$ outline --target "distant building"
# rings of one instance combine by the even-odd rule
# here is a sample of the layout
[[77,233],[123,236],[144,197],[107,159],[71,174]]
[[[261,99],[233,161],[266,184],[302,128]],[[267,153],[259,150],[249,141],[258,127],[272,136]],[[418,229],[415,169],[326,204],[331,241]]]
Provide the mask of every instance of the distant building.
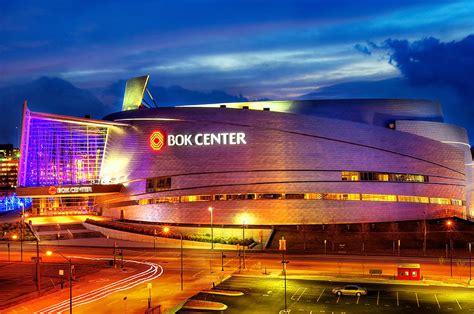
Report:
[[17,185],[18,170],[19,158],[19,151],[16,147],[15,149],[12,144],[0,144],[0,190],[8,190],[15,189]]

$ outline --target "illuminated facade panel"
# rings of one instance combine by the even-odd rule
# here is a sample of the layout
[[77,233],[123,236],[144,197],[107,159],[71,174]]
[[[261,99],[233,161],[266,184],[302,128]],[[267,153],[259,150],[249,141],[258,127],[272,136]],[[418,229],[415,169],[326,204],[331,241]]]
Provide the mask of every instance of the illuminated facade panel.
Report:
[[31,115],[27,124],[23,125],[29,129],[22,131],[28,135],[28,145],[23,146],[26,150],[22,152],[22,166],[20,178],[20,186],[78,185],[83,184],[98,184],[100,180],[100,173],[107,135],[107,127],[87,124],[83,124],[44,118]]

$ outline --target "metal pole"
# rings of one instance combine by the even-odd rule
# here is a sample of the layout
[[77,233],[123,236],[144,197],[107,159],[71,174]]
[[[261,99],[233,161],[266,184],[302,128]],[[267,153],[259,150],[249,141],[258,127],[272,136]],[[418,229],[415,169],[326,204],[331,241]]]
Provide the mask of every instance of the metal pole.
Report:
[[148,285],[149,296],[148,299],[148,309],[152,308],[151,307],[151,288],[149,283]]
[[37,251],[36,262],[36,275],[37,283],[38,295],[41,296],[41,282],[40,267],[39,250],[39,242],[40,241],[36,240],[36,247]]
[[471,241],[469,244],[469,272],[470,282],[472,279],[472,261],[471,246]]
[[23,261],[23,240],[24,234],[23,230],[24,226],[24,206],[22,203],[22,209],[21,226],[20,243],[20,260]]
[[221,252],[221,271],[224,271],[224,252]]
[[242,253],[243,269],[247,268],[246,267],[245,262],[245,224],[243,224],[242,232],[243,236],[242,247]]
[[8,253],[8,260],[10,263],[10,243],[7,243]]
[[451,277],[453,277],[453,261],[452,250],[453,248],[451,232],[450,233],[450,263],[451,273]]
[[401,245],[400,241],[401,242],[399,238],[398,240],[398,256],[400,256],[400,243]]
[[181,272],[180,273],[181,287],[181,291],[183,291],[183,237],[181,233],[180,234],[180,268]]
[[285,254],[285,250],[282,250],[283,260],[282,260],[284,276],[284,292],[285,296],[284,297],[285,309],[285,313],[287,313],[287,291],[286,274],[286,267]]
[[73,300],[72,291],[72,281],[73,269],[72,260],[70,259],[68,259],[70,271],[69,281],[70,299],[69,305],[70,309],[70,314],[72,314],[72,298]]
[[211,207],[210,211],[211,223],[211,249],[215,248],[214,247],[213,232],[213,210]]

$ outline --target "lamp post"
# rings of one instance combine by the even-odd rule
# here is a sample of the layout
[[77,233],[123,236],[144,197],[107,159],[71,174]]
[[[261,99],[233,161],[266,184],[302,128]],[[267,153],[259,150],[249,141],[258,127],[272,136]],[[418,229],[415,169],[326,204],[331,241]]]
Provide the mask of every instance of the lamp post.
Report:
[[[181,290],[182,292],[184,288],[183,271],[184,273],[183,260],[183,235],[180,231],[179,233],[180,239],[180,276]],[[162,231],[165,234],[169,234],[170,232],[170,228],[166,226],[165,226]]]
[[154,229],[153,244],[153,251],[156,252],[156,246],[155,242],[156,244],[156,239],[157,233],[156,229]]
[[213,207],[209,207],[208,209],[210,213],[211,232],[211,249],[215,248],[214,247],[214,243],[213,230]]
[[[69,267],[69,304],[70,314],[72,314],[73,295],[72,292],[72,280],[74,265],[72,265],[72,259],[70,258],[65,257],[64,255],[59,252],[57,253],[66,260],[68,261]],[[51,251],[47,251],[45,255],[50,256],[54,253]],[[39,283],[39,279],[38,277],[38,281]]]
[[149,291],[148,302],[148,309],[152,308],[151,307],[151,294],[152,284],[150,281],[148,284],[147,282],[148,293]]
[[[10,261],[10,242],[7,243],[8,255],[8,261]],[[15,234],[13,235],[12,235],[11,239],[13,240],[17,240],[18,236]]]
[[446,223],[448,228],[449,236],[449,244],[450,262],[450,274],[452,278],[453,276],[453,260],[452,251],[453,247],[452,238],[452,233],[453,222],[450,220],[449,219]]
[[242,262],[243,269],[246,269],[245,260],[245,228],[247,224],[247,220],[245,217],[242,221]]
[[284,313],[288,313],[287,306],[287,294],[286,275],[286,264],[289,262],[285,260],[286,242],[286,241],[283,235],[279,241],[279,250],[282,251],[282,269],[284,277]]
[[473,281],[472,280],[472,256],[471,252],[472,254],[471,247],[472,243],[470,241],[469,243],[469,279],[470,277],[469,282]]
[[20,260],[23,261],[23,246],[24,230],[23,232],[24,224],[24,220],[25,216],[24,211],[24,206],[23,202],[19,202],[19,203],[22,208],[21,218],[21,222],[20,231],[21,229],[20,238]]

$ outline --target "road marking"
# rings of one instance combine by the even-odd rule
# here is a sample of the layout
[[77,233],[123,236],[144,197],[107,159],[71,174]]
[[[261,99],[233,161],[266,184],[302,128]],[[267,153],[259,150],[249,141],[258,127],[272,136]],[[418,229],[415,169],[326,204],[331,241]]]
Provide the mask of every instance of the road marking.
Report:
[[399,292],[398,291],[396,292],[397,298],[397,306],[399,306]]
[[379,301],[380,291],[378,291],[377,298],[377,307],[379,305]]
[[356,304],[359,304],[360,296],[357,296],[357,299]]
[[191,276],[194,278],[201,273],[205,271],[203,270],[202,270],[198,272]]
[[[295,293],[291,296],[291,300],[298,302],[307,289],[308,288],[303,288],[301,287],[297,289]],[[299,293],[300,293],[298,297],[295,296]],[[301,293],[300,291],[301,289]]]
[[325,291],[325,289],[323,289],[323,290],[319,296],[317,300],[318,303],[321,297]]
[[291,300],[295,300],[295,295],[301,290],[299,289],[303,289],[301,287],[299,288],[295,291],[291,297]]
[[302,295],[306,292],[307,288],[304,288],[303,292],[301,293],[297,300],[298,301],[301,299]]
[[117,300],[107,303],[107,305],[111,305],[119,301]]
[[434,294],[438,307],[439,309],[440,307],[439,301],[436,294]]
[[339,294],[336,302],[337,303],[338,303],[340,299],[340,295]]
[[415,293],[416,298],[418,309],[420,306],[418,296],[416,291]]
[[458,300],[456,299],[455,299],[460,309],[462,310],[462,308]]

